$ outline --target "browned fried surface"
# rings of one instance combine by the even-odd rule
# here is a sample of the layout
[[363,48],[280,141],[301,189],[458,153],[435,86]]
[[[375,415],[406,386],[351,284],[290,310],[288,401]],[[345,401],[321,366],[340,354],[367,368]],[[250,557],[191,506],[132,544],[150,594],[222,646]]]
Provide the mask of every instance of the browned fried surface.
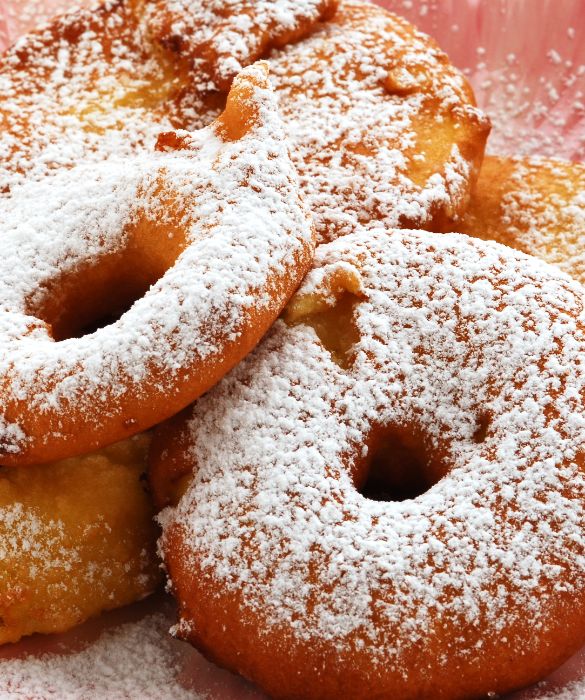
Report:
[[354,224],[383,221],[386,225],[446,230],[464,210],[480,164],[489,127],[487,121],[475,108],[470,86],[431,39],[419,33],[407,22],[375,6],[350,0],[337,9],[335,0],[209,2],[193,4],[182,0],[120,0],[95,11],[80,11],[53,22],[48,29],[26,36],[0,62],[0,125],[0,153],[6,154],[7,172],[0,181],[0,190],[7,191],[15,183],[14,170],[28,177],[83,161],[134,153],[152,145],[161,130],[198,128],[216,117],[225,103],[226,91],[237,70],[261,56],[269,55],[273,82],[277,88],[293,157],[301,175],[307,203],[314,213],[321,241],[350,232]]
[[53,21],[47,28],[25,36],[0,59],[1,128],[0,144],[4,165],[0,190],[7,191],[19,181],[14,172],[20,172],[25,177],[43,177],[48,171],[93,160],[98,161],[113,154],[122,157],[144,147],[151,147],[158,131],[175,126],[199,126],[203,97],[186,93],[187,72],[180,62],[168,60],[164,53],[145,40],[128,2],[102,4],[94,11],[82,10]]
[[151,37],[167,50],[190,61],[192,76],[199,89],[210,89],[227,90],[236,74],[249,63],[265,55],[271,48],[284,46],[305,36],[315,25],[316,21],[330,18],[337,8],[338,0],[226,0],[206,0],[200,3],[189,0],[137,0],[138,13],[143,15]]
[[488,156],[484,162],[477,185],[466,214],[458,225],[457,230],[485,240],[493,240],[541,258],[556,265],[579,281],[585,283],[585,258],[584,247],[585,225],[585,165],[543,158],[508,158]]
[[[271,696],[285,698],[465,700],[504,693],[544,677],[584,644],[585,632],[583,422],[585,319],[581,286],[535,258],[461,235],[378,230],[359,232],[317,249],[315,265],[284,314],[254,353],[181,416],[159,429],[150,457],[158,499],[179,505],[161,512],[161,548],[180,610],[176,633],[220,663],[258,682]],[[373,476],[384,489],[368,491]]]
[[313,262],[314,228],[300,197],[297,176],[291,162],[266,65],[260,61],[241,72],[232,85],[225,112],[212,125],[196,132],[164,132],[150,153],[69,168],[19,186],[0,201],[0,216],[4,224],[4,257],[0,259],[1,340],[6,350],[0,357],[0,463],[11,466],[40,463],[85,453],[142,431],[178,412],[210,387],[254,347],[279,314]]
[[474,107],[474,98],[469,85],[431,38],[416,31],[408,22],[374,5],[346,0],[332,19],[306,39],[271,55],[271,67],[291,145],[292,156],[300,174],[307,202],[314,215],[321,242],[352,232],[357,224],[421,228],[447,230],[453,218],[465,210],[471,186],[477,176],[490,123]]
[[120,606],[142,598],[154,590],[161,579],[155,551],[156,528],[152,521],[152,507],[143,479],[149,436],[141,435],[95,453],[50,464],[19,469],[0,469],[0,643],[17,641],[22,635],[63,631],[102,611]]
[[[145,0],[118,0],[98,5],[97,9],[77,11],[54,20],[45,28],[25,36],[0,59],[0,149],[7,171],[0,182],[0,192],[14,183],[13,171],[39,176],[51,169],[66,167],[87,159],[99,160],[112,154],[122,156],[153,145],[159,131],[178,127],[192,130],[209,123],[219,113],[226,97],[203,71],[203,63],[211,72],[225,68],[227,72],[222,85],[226,91],[240,68],[250,64],[262,51],[307,33],[319,18],[335,9],[335,0],[306,0],[302,3],[266,3],[255,1],[199,3],[189,9],[180,2],[157,2]],[[177,15],[190,22],[189,36],[201,39],[193,51],[201,60],[194,66],[192,54],[178,52],[175,39],[167,33],[177,28]],[[238,61],[225,67],[226,45],[231,53],[238,49]],[[245,32],[241,32],[241,21],[245,16],[249,21]]]
[[[210,76],[209,84],[224,91],[235,66],[241,63],[240,55],[262,54],[270,46],[282,46],[268,55],[294,160],[300,174],[307,202],[315,217],[321,242],[349,233],[355,225],[382,222],[390,226],[445,230],[464,210],[480,165],[490,124],[474,107],[474,97],[468,84],[432,39],[416,31],[408,22],[372,4],[347,0],[303,39],[286,45],[281,38],[267,42],[260,31],[273,20],[265,2],[210,3],[207,32],[196,11],[185,11],[185,2],[157,3],[147,13],[155,39],[194,68],[194,80],[203,86],[202,76]],[[231,44],[221,33],[237,15],[242,27],[251,27],[250,36],[242,37],[232,29]]]

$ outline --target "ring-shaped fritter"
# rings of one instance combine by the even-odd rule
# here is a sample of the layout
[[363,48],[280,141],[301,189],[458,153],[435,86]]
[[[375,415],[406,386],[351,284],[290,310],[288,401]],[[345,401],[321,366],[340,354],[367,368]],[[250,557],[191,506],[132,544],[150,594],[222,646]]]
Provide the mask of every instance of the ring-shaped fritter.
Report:
[[[298,196],[298,180],[292,164],[264,63],[247,68],[234,83],[225,111],[213,124],[198,132],[168,132],[160,136],[156,152],[125,160],[109,159],[96,166],[84,165],[15,187],[10,196],[0,200],[3,252],[0,263],[0,464],[32,464],[85,453],[139,432],[176,413],[209,388],[252,349],[284,307],[310,265],[313,253],[313,228]],[[92,325],[122,313],[118,319],[90,333]]]
[[179,503],[163,511],[160,548],[181,613],[175,632],[221,664],[255,681],[274,698],[454,700],[504,693],[543,678],[585,643],[585,316],[582,287],[552,267],[503,246],[458,235],[378,230],[357,232],[318,249],[315,268],[260,346],[217,386],[180,417],[159,429],[151,455],[153,484],[160,503]]

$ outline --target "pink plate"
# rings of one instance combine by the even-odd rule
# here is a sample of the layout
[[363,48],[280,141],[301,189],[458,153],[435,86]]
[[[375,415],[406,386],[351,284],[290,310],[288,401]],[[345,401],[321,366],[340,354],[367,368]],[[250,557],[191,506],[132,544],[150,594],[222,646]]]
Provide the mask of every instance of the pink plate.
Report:
[[[458,66],[465,70],[475,89],[478,102],[490,115],[495,126],[488,149],[495,153],[552,155],[580,161],[585,158],[585,0],[378,0],[381,4],[407,17],[421,28],[434,36]],[[166,633],[174,618],[173,602],[161,594],[140,603],[93,620],[68,633],[49,637],[36,636],[0,649],[0,699],[5,700],[103,700],[200,700],[260,700],[266,696],[245,681],[214,666],[189,646],[171,639]],[[29,28],[44,21],[54,13],[81,3],[74,0],[0,0],[0,50]],[[509,700],[583,700],[585,696],[585,649],[540,685],[510,696]]]

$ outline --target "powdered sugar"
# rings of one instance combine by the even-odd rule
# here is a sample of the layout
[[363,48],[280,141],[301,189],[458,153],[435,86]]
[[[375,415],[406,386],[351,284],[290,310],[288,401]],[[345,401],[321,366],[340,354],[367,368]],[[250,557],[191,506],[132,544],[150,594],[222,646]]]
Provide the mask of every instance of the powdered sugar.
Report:
[[0,416],[0,451],[10,454],[18,453],[23,448],[27,441],[26,435],[20,427],[16,424],[7,422],[4,418]]
[[[104,692],[104,680],[100,678],[96,680],[96,687],[98,688],[97,697],[103,696],[112,697],[112,688],[108,687],[109,692]],[[171,694],[176,691],[174,690],[174,686],[165,684],[165,680],[163,677],[160,688],[165,688]],[[121,652],[121,649],[114,646],[111,652],[111,657],[118,658]],[[155,686],[149,686],[149,687],[141,690],[141,694],[140,697],[147,697],[148,688],[154,687]],[[140,674],[143,674],[146,669],[141,667],[144,663],[142,656],[139,662],[141,666]],[[46,668],[41,668],[40,673],[47,673]],[[78,678],[79,684],[84,682],[82,678]],[[155,662],[155,658],[158,659],[158,657],[152,657],[152,664]],[[140,643],[140,639],[136,639],[136,646]],[[579,695],[575,695],[571,697],[582,697]],[[79,694],[73,696],[79,698]],[[34,681],[38,683],[38,678]],[[124,673],[128,672],[125,668]],[[426,9],[426,5],[422,7]],[[134,667],[135,667],[139,664],[135,664]],[[136,687],[140,687],[138,684]],[[62,694],[58,696],[62,697]],[[161,644],[163,643],[161,639]],[[151,657],[149,656],[149,661]]]
[[[513,237],[518,240],[524,250],[555,264],[579,281],[585,281],[585,253],[583,249],[583,236],[585,232],[585,166],[578,164],[568,164],[563,162],[534,157],[530,159],[518,159],[514,161],[514,170],[511,177],[510,190],[502,199],[502,222]],[[539,182],[543,183],[541,190]]]
[[163,697],[171,697],[175,700],[197,700],[206,697],[184,687],[177,678],[178,660],[175,644],[167,635],[168,614],[155,612],[136,622],[131,622],[105,633],[89,647],[69,654],[57,653],[0,660],[0,673],[3,679],[0,694],[3,700],[14,700],[25,697],[30,700],[44,700],[50,696],[63,700],[159,700]]
[[583,5],[581,0],[564,0],[560,2],[539,2],[535,10],[534,3],[509,0],[433,0],[423,3],[406,0],[379,0],[380,4],[402,15],[436,39],[452,60],[468,77],[474,89],[478,104],[492,119],[493,131],[488,143],[488,152],[506,156],[537,155],[581,161],[585,158],[585,53],[583,49]]
[[[46,571],[52,568],[64,570],[69,570],[74,563],[79,560],[79,553],[70,547],[60,550],[59,544],[64,541],[64,524],[57,520],[44,521],[39,518],[30,510],[26,511],[22,503],[14,503],[13,505],[0,507],[0,527],[3,533],[3,537],[0,546],[0,561],[4,563],[8,561],[17,561],[25,551],[29,564],[29,578],[34,580],[36,568],[41,568]],[[52,559],[48,559],[46,555],[47,548],[51,550],[57,555]]]
[[54,21],[44,29],[21,38],[0,60],[0,92],[2,96],[0,148],[4,166],[0,182],[0,192],[9,192],[14,185],[23,180],[42,177],[49,171],[85,162],[98,162],[112,154],[122,158],[142,149],[151,151],[159,131],[172,128],[180,109],[174,98],[179,87],[177,76],[157,59],[137,31],[135,21],[124,3],[105,3],[95,10],[84,10]]
[[32,466],[25,469],[0,469],[0,646],[37,632],[45,633],[66,630],[97,614],[142,598],[153,592],[161,582],[155,553],[156,529],[152,521],[153,508],[141,482],[149,440],[142,435],[96,453],[47,465]]
[[[414,31],[407,23],[367,3],[345,2],[334,18],[307,38],[273,54],[270,60],[286,128],[309,206],[314,212],[322,241],[350,231],[354,223],[380,220],[391,226],[449,227],[445,223],[463,210],[479,162],[489,126],[473,105],[473,98],[461,75],[445,61],[445,57],[427,37]],[[8,190],[16,179],[42,176],[50,169],[67,167],[81,160],[98,161],[112,154],[122,157],[151,146],[158,131],[178,126],[189,129],[201,127],[217,115],[227,87],[237,68],[271,48],[305,35],[319,18],[332,13],[335,2],[322,0],[254,2],[247,0],[190,4],[177,0],[171,3],[151,3],[141,15],[122,2],[75,14],[24,40],[7,54],[0,69],[0,93],[5,97],[0,148],[11,170],[0,182],[0,191]],[[156,50],[152,42],[162,42],[163,51]]]
[[528,158],[504,158],[486,157],[477,187],[468,211],[457,229],[482,238],[492,239],[541,258],[556,265],[579,281],[585,281],[585,255],[582,242],[585,231],[585,167],[580,164],[536,157]]
[[428,37],[417,32],[403,20],[367,3],[344,1],[335,16],[307,39],[272,54],[270,64],[294,158],[309,207],[314,215],[321,242],[352,231],[357,223],[377,225],[380,220],[389,226],[444,227],[445,221],[463,210],[488,131],[487,120],[472,106],[473,98],[462,76],[445,60],[445,56]]
[[585,695],[585,681],[576,681],[567,684],[563,689],[559,689],[551,692],[545,691],[532,694],[526,700],[582,700]]
[[235,75],[254,60],[262,55],[272,46],[287,43],[302,36],[316,21],[333,12],[338,0],[229,0],[214,0],[194,3],[189,0],[167,0],[147,4],[145,8],[144,21],[148,29],[163,46],[172,46],[173,51],[188,55],[192,62],[192,77],[201,90],[227,89]]
[[[306,38],[270,53],[271,78],[278,92],[281,110],[307,202],[314,215],[321,242],[351,231],[354,224],[381,221],[390,226],[448,227],[446,222],[462,212],[478,167],[488,130],[488,122],[474,106],[473,97],[461,74],[451,66],[433,42],[402,20],[366,2],[343,2],[335,15]],[[256,2],[252,4],[241,0],[225,3],[189,4],[179,1],[167,5],[154,5],[143,21],[153,36],[182,56],[189,56],[196,67],[194,74],[206,78],[198,91],[225,87],[237,66],[280,41],[266,41],[267,28],[282,21],[281,35],[290,40],[289,31],[296,26],[288,2]],[[297,13],[305,22],[332,8],[333,4],[311,0],[293,4]]]
[[[291,629],[291,644],[310,644],[317,659],[325,659],[328,647],[350,655],[366,645],[373,675],[378,663],[399,678],[439,677],[456,667],[462,683],[501,649],[515,659],[538,658],[541,633],[563,623],[549,613],[567,600],[579,605],[585,589],[585,487],[580,450],[585,438],[581,399],[585,385],[585,320],[581,287],[544,264],[494,244],[459,236],[377,231],[359,233],[318,249],[316,268],[350,263],[361,277],[365,299],[356,305],[355,319],[360,335],[353,364],[347,372],[334,363],[309,326],[277,323],[260,347],[213,390],[197,402],[180,440],[195,469],[195,479],[176,510],[164,510],[162,547],[175,586],[185,607],[180,634],[199,633],[198,618],[214,600],[190,598],[197,590],[238,592],[243,620],[249,610],[261,629]],[[363,447],[374,426],[408,426],[422,437],[428,452],[442,455],[436,484],[420,497],[402,502],[374,502],[357,494],[352,475],[363,460]],[[442,634],[444,656],[425,660],[425,670],[413,662],[420,644],[431,647]],[[312,271],[299,295],[319,292],[326,275]],[[478,425],[488,415],[485,440],[476,441]]]
[[[63,171],[38,182],[13,186],[11,194],[0,201],[4,246],[0,269],[1,340],[0,371],[4,383],[2,408],[4,425],[20,425],[24,433],[22,401],[26,414],[51,413],[58,440],[67,440],[67,432],[79,438],[79,426],[67,426],[70,405],[82,417],[91,415],[96,436],[100,426],[119,419],[122,396],[152,399],[152,390],[167,396],[168,412],[172,412],[172,397],[191,372],[201,372],[202,362],[221,356],[226,342],[234,342],[243,332],[251,309],[273,309],[275,314],[285,300],[275,281],[302,276],[301,260],[308,257],[312,242],[312,228],[298,198],[296,174],[290,162],[272,91],[266,86],[265,67],[258,63],[242,76],[240,86],[250,84],[252,91],[247,108],[257,110],[257,123],[238,141],[222,141],[213,127],[180,137],[188,144],[184,151],[108,159],[97,166],[85,165]],[[117,322],[85,337],[53,342],[44,323],[38,320],[42,296],[73,270],[102,264],[112,254],[144,245],[142,237],[132,244],[132,227],[144,219],[159,227],[166,222],[169,190],[178,213],[175,226],[185,238],[185,247],[174,265]],[[4,429],[0,443],[7,443],[17,428]],[[49,442],[55,435],[36,436]]]
[[[0,59],[0,93],[2,97],[0,143],[0,153],[5,167],[0,179],[0,193],[9,190],[18,175],[27,179],[44,175],[46,171],[88,161],[97,162],[113,154],[120,158],[144,149],[151,150],[158,133],[176,127],[192,130],[208,124],[219,112],[226,95],[203,94],[192,72],[171,50],[157,46],[152,37],[158,13],[180,9],[180,3],[148,3],[148,13],[142,3],[108,1],[66,15],[22,38]],[[300,37],[332,3],[327,1],[305,0],[301,3],[281,0],[263,3],[257,40],[270,47],[279,37]],[[210,28],[200,24],[213,18],[213,39],[223,45],[238,33],[240,25],[239,15],[214,15],[224,3],[195,3],[188,16],[204,33]],[[250,36],[251,43],[242,48],[237,65],[247,65],[255,59],[258,48]],[[241,0],[231,8],[236,13],[258,4]],[[216,64],[217,56],[208,56],[211,70]],[[230,83],[237,70],[230,72]]]

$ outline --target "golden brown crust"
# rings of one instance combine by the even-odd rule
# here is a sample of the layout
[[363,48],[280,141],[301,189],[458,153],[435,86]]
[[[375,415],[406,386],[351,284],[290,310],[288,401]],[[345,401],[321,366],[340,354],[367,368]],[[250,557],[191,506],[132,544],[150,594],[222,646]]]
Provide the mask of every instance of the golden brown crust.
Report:
[[[0,384],[4,401],[0,409],[0,461],[6,465],[33,464],[87,452],[146,429],[177,412],[209,388],[252,349],[279,314],[311,264],[314,243],[312,225],[298,195],[298,181],[289,157],[265,65],[258,63],[244,71],[233,84],[225,114],[201,132],[181,132],[172,140],[166,131],[154,154],[128,161],[107,160],[93,168],[67,170],[15,189],[1,204],[14,225],[4,239],[6,259],[0,276],[9,356],[0,361]],[[114,311],[126,296],[132,305],[119,319],[89,335],[76,332],[107,310]],[[21,246],[22,215],[32,218],[26,246]],[[73,189],[79,194],[74,208],[59,204]],[[41,215],[28,211],[38,187]]]
[[[193,59],[173,49],[173,41],[164,41],[165,31],[161,26],[171,21],[170,3],[145,0],[110,0],[98,3],[94,8],[74,11],[52,20],[47,26],[24,36],[0,58],[0,78],[2,82],[2,99],[0,105],[0,144],[5,169],[21,171],[25,176],[36,158],[47,169],[68,167],[94,154],[95,160],[113,152],[128,153],[149,147],[158,130],[177,128],[192,130],[208,125],[221,111],[231,82],[238,70],[232,70],[222,92],[199,72],[194,72]],[[274,15],[262,24],[251,26],[246,33],[250,39],[240,57],[239,68],[246,67],[267,47],[280,44],[309,32],[320,17],[326,17],[335,10],[336,0],[306,0],[307,7],[298,8],[289,3],[286,27],[281,26]],[[213,51],[214,41],[220,47],[230,44],[239,27],[233,12],[226,11],[223,2],[215,3],[214,13],[209,2],[190,6],[191,34],[212,16],[214,33],[207,47],[201,42],[196,51],[205,55],[206,65],[211,73],[221,57],[221,51]],[[250,12],[256,2],[240,0],[236,11]],[[0,179],[0,193],[10,189],[10,177]],[[60,147],[57,153],[51,149],[58,143]],[[259,35],[257,44],[251,39]]]
[[[81,12],[53,23],[48,31],[31,35],[10,57],[26,57],[20,65],[0,60],[0,72],[18,73],[12,109],[3,113],[6,142],[13,137],[29,159],[37,155],[46,127],[32,130],[35,142],[30,141],[31,127],[41,106],[54,139],[86,141],[85,151],[98,150],[119,138],[118,149],[131,151],[149,144],[154,127],[195,129],[209,123],[220,112],[236,69],[263,55],[270,60],[293,155],[302,176],[309,207],[314,211],[321,240],[328,240],[351,230],[351,222],[383,221],[391,226],[449,230],[464,210],[479,170],[490,123],[477,109],[470,86],[432,39],[416,31],[412,25],[374,5],[347,0],[338,9],[336,0],[271,1],[249,0],[227,3],[221,0],[196,5],[178,0],[172,3],[119,0],[92,12]],[[55,85],[58,40],[64,36],[71,45],[62,67],[67,80]],[[96,45],[83,41],[89,30],[96,34]],[[67,153],[59,153],[59,167],[67,163]],[[43,156],[47,169],[56,164]]]
[[143,477],[150,436],[141,435],[92,454],[41,466],[31,466],[25,470],[0,468],[0,629],[0,644],[17,641],[21,636],[37,633],[62,632],[101,612],[139,600],[152,592],[159,584],[161,578],[155,548],[157,529],[152,520],[153,510]]
[[[585,317],[581,287],[542,262],[503,247],[455,234],[379,230],[358,232],[317,249],[316,263],[281,320],[247,359],[172,424],[162,427],[150,457],[158,500],[174,504],[159,516],[164,531],[159,545],[180,610],[175,634],[192,642],[213,660],[256,681],[274,698],[456,700],[508,692],[544,677],[585,642],[584,570],[585,494],[582,411],[585,381],[580,368],[585,346]],[[362,488],[374,469],[393,471],[384,483],[390,494],[374,499]],[[349,355],[337,340],[347,334],[354,347]],[[352,314],[347,313],[347,294],[354,295]],[[413,470],[420,483],[408,493]]]
[[[359,632],[354,635],[354,643],[341,650],[332,648],[318,639],[301,645],[295,633],[284,626],[267,628],[266,617],[251,610],[244,594],[218,586],[207,574],[206,570],[187,558],[184,540],[176,530],[169,535],[167,547],[173,578],[177,583],[171,589],[180,603],[180,617],[193,622],[190,627],[178,625],[175,632],[219,666],[234,671],[259,684],[271,697],[283,700],[316,699],[387,700],[466,700],[513,692],[545,678],[581,648],[585,639],[585,613],[582,606],[576,606],[572,594],[559,594],[556,605],[546,608],[551,620],[549,629],[539,630],[539,652],[520,659],[514,642],[486,636],[484,628],[465,629],[465,646],[470,650],[467,661],[440,668],[439,660],[449,658],[448,649],[453,638],[453,630],[449,622],[434,621],[431,640],[400,652],[400,673],[391,663],[373,662],[371,648],[355,648],[361,641]],[[515,639],[530,638],[535,633],[528,615],[515,626]],[[307,575],[305,585],[319,587],[319,579]],[[370,605],[384,607],[385,600],[373,598]],[[503,592],[494,588],[491,594],[496,597]],[[402,642],[396,637],[397,646]]]
[[[176,0],[172,4],[166,0],[133,0],[136,6],[135,14],[142,17],[148,28],[148,34],[155,43],[181,60],[188,61],[194,80],[205,89],[227,92],[236,73],[247,65],[266,55],[274,48],[279,48],[303,38],[314,28],[316,22],[329,20],[336,12],[338,0],[247,0],[232,0],[229,4],[223,0],[207,0],[196,5],[188,0]],[[237,24],[232,20],[238,17]]]
[[185,429],[185,423],[189,418],[191,411],[189,406],[168,420],[160,424],[154,432],[149,452],[149,466],[148,477],[157,512],[170,505],[176,506],[189,482],[193,472],[193,466],[187,455],[188,435]]
[[449,230],[467,206],[469,194],[477,178],[491,123],[475,106],[475,99],[469,84],[432,39],[416,30],[409,22],[373,4],[351,0],[344,0],[331,20],[320,25],[309,37],[270,55],[270,62],[285,124],[307,202],[314,215],[320,242],[326,242],[351,232],[356,225],[375,225],[378,221],[389,227]]
[[538,157],[521,158],[486,156],[478,182],[466,213],[455,230],[486,240],[493,240],[537,257],[556,265],[579,281],[585,283],[585,254],[583,250],[583,238],[585,234],[585,165]]

